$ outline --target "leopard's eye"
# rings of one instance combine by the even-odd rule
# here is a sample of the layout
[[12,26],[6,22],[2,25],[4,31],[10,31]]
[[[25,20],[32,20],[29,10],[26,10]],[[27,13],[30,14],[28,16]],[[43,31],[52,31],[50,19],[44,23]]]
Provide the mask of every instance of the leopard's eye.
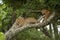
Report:
[[19,23],[16,24],[19,25]]

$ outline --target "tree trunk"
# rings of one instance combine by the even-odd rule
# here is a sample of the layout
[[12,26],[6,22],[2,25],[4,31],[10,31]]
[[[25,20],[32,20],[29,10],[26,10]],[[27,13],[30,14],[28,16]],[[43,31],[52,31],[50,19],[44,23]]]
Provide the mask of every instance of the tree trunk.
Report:
[[54,32],[55,40],[59,40],[58,30],[57,25],[57,23],[56,18],[53,22],[53,26]]
[[53,32],[51,23],[49,24],[50,32],[51,40],[55,40],[53,38]]

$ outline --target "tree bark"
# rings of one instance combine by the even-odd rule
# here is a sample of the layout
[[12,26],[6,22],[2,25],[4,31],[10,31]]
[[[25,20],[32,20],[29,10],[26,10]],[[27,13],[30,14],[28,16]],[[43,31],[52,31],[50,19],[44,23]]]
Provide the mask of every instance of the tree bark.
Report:
[[58,30],[57,26],[57,23],[56,18],[54,22],[53,20],[53,24],[54,34],[55,40],[59,40]]
[[50,32],[51,40],[55,40],[53,38],[53,32],[51,22],[49,25]]

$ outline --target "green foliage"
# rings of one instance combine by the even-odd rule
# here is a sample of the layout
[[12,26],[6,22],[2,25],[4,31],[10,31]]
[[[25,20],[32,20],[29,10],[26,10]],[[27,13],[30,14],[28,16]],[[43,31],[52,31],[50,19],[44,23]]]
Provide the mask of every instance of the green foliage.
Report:
[[2,10],[7,7],[5,6],[7,5],[3,4],[1,5],[0,6],[0,32],[2,27],[2,22],[5,17],[6,17],[7,13],[5,10]]
[[[28,6],[31,7],[34,9],[35,7],[32,7],[35,6],[38,7],[36,5],[38,5],[39,7],[41,7],[41,8],[48,8],[48,9],[51,9],[54,10],[56,8],[56,5],[60,5],[60,0],[32,0],[32,1],[30,0],[27,1],[27,0],[16,0],[14,1],[14,0],[10,0],[8,1],[8,0],[3,0],[4,3],[7,4],[8,6],[13,7],[14,9],[22,7],[24,5],[25,7],[24,8],[28,8]],[[25,5],[28,5],[27,7]],[[33,3],[35,3],[35,5]],[[34,1],[35,1],[35,2]],[[32,3],[31,3],[32,2]],[[30,3],[30,4],[29,3]],[[33,5],[33,6],[32,5]],[[17,6],[17,7],[16,7]]]
[[[19,40],[48,40],[46,39],[51,40],[49,38],[45,36],[42,32],[37,30],[38,29],[32,28],[30,29],[26,29],[19,33],[10,40],[16,40],[14,39]],[[19,35],[19,36],[18,37],[18,35]]]
[[[0,20],[2,20],[6,17],[7,11],[6,13],[3,9],[6,7],[4,3],[3,5],[0,6]],[[4,14],[4,15],[3,16],[3,14]]]
[[1,31],[0,34],[0,40],[5,40],[5,36]]
[[[6,0],[3,0],[4,3],[7,4],[8,7],[13,7],[15,9],[19,8],[22,4],[26,3],[27,0],[8,0],[10,1]],[[17,6],[17,7],[16,8],[16,6]]]
[[41,4],[43,8],[47,8],[51,10],[56,10],[56,6],[59,5],[60,5],[60,0],[40,0]]

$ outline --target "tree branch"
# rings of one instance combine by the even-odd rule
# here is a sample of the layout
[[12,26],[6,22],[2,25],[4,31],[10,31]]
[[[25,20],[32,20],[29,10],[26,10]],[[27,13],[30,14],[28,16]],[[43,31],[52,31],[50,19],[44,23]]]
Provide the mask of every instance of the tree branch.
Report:
[[[20,26],[16,24],[16,21],[11,28],[5,33],[6,39],[6,40],[10,40],[13,36],[20,32],[24,29],[26,28],[30,28],[31,26],[31,28],[34,27],[38,27],[38,28],[46,26],[54,16],[55,14],[56,13],[52,13],[52,15],[46,20],[48,21],[45,21],[42,23],[39,22],[34,24],[30,24],[24,25],[21,27]],[[40,18],[39,17],[39,19],[40,19]],[[47,22],[47,23],[46,24],[46,22]]]

